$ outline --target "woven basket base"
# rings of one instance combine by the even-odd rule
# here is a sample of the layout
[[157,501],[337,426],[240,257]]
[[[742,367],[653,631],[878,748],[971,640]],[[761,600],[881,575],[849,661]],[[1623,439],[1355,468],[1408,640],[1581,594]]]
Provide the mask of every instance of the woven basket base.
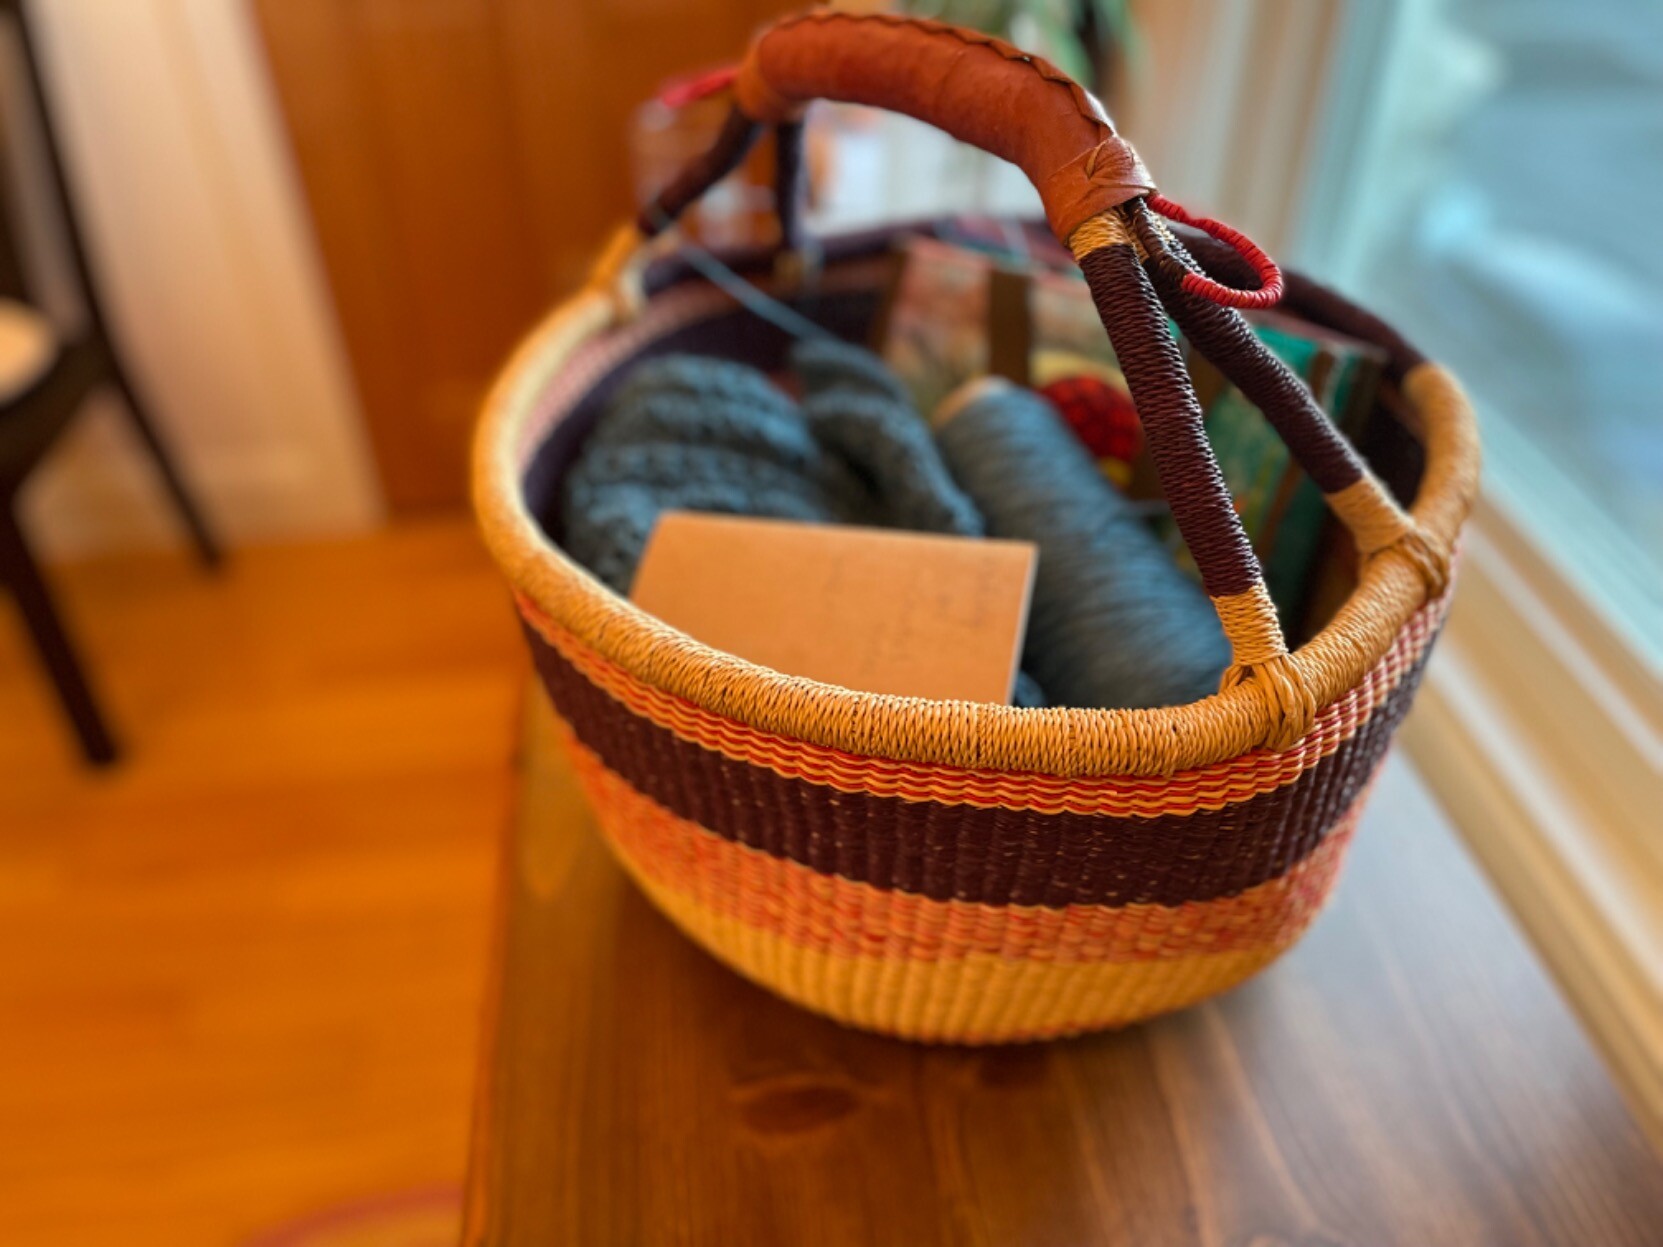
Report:
[[[1271,938],[1245,947],[1206,948],[1204,939],[1175,947],[1156,930],[1171,925],[1170,912],[1143,906],[1147,953],[1100,960],[1081,959],[1062,929],[1050,948],[1031,939],[1037,923],[1032,908],[977,906],[979,935],[1008,924],[1024,955],[943,951],[939,939],[922,941],[897,933],[879,953],[853,953],[835,948],[843,932],[880,927],[893,907],[894,893],[868,888],[877,918],[828,901],[818,914],[806,912],[803,896],[753,886],[746,895],[698,896],[684,882],[702,876],[692,859],[712,849],[684,846],[681,861],[668,866],[641,853],[644,821],[672,818],[601,766],[562,722],[559,732],[610,850],[654,905],[698,945],[750,980],[804,1008],[858,1028],[911,1040],[977,1045],[1034,1041],[1123,1026],[1191,1005],[1236,986],[1274,961],[1304,934],[1331,892],[1367,791],[1334,827],[1312,873],[1285,889]],[[756,850],[742,849],[765,863],[769,860]]]

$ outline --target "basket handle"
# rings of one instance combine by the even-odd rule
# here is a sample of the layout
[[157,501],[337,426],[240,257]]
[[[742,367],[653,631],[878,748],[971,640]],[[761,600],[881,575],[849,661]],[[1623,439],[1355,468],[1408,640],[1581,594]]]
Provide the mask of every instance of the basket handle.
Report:
[[1154,183],[1133,148],[1118,136],[1098,100],[1055,67],[991,36],[932,20],[821,8],[778,20],[756,36],[732,83],[738,110],[702,168],[691,168],[660,196],[644,226],[677,216],[703,188],[737,166],[764,124],[788,124],[799,120],[806,105],[817,98],[864,104],[910,115],[1021,167],[1038,189],[1052,230],[1063,240],[1089,217],[1154,190]]
[[[1215,317],[1217,282],[1165,273],[1139,231],[1157,240],[1160,255],[1177,256],[1178,243],[1150,233],[1148,199],[1156,191],[1146,169],[1091,95],[1056,68],[990,36],[926,19],[819,9],[778,21],[758,34],[733,79],[735,105],[713,147],[680,174],[643,212],[637,226],[646,237],[659,233],[707,188],[741,162],[765,124],[784,128],[787,182],[796,180],[796,127],[809,100],[823,98],[882,107],[916,117],[1022,167],[1039,192],[1051,227],[1076,255],[1126,378],[1167,500],[1234,651],[1222,687],[1249,683],[1264,695],[1263,744],[1285,749],[1307,733],[1318,710],[1305,675],[1287,647],[1266,583],[1204,432],[1200,405],[1171,335],[1156,280],[1160,279],[1167,302],[1209,338],[1199,349],[1226,357],[1226,375],[1276,408],[1267,412],[1298,458],[1331,468],[1322,478],[1341,496],[1354,479],[1364,482],[1353,493],[1402,514],[1315,405],[1284,394],[1283,378],[1304,389],[1278,362],[1223,349],[1235,340],[1240,316]],[[1344,521],[1380,510],[1359,504]],[[782,225],[795,234],[795,203]]]
[[[1196,292],[1201,283],[1216,284],[1216,279],[1192,258],[1180,240],[1142,203],[1132,206],[1133,226],[1145,257],[1144,264],[1164,304],[1186,339],[1261,411],[1352,536],[1359,554],[1366,562],[1390,550],[1410,560],[1433,598],[1447,589],[1452,551],[1431,537],[1397,501],[1325,413],[1306,384],[1260,340],[1240,313]],[[1308,285],[1296,274],[1289,274],[1290,297]],[[1252,272],[1235,265],[1233,276],[1253,281]],[[1239,263],[1240,252],[1224,246],[1218,252]]]

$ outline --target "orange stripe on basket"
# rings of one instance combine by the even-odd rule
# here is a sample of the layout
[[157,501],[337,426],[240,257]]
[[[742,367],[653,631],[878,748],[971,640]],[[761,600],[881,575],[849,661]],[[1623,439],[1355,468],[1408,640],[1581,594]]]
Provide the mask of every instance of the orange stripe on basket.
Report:
[[671,891],[714,913],[811,950],[838,955],[937,961],[977,955],[1057,962],[1137,962],[1286,946],[1306,927],[1331,890],[1367,792],[1360,793],[1319,847],[1282,875],[1225,899],[1180,904],[1072,905],[1062,908],[942,901],[846,879],[726,839],[665,809],[611,770],[561,724],[574,767],[603,826],[626,863],[658,892]]
[[1261,750],[1168,777],[1111,776],[1067,778],[1030,773],[985,771],[861,756],[770,733],[716,714],[688,700],[647,684],[588,648],[522,594],[515,595],[521,614],[539,635],[587,679],[630,710],[687,741],[736,760],[841,791],[944,804],[1063,813],[1148,817],[1221,809],[1290,784],[1352,737],[1419,661],[1441,623],[1447,598],[1428,604],[1409,620],[1386,655],[1351,691],[1320,712],[1312,731],[1291,750]]
[[922,1041],[976,1044],[1038,1040],[1128,1024],[1190,1005],[1236,986],[1274,961],[1285,949],[1272,946],[1229,952],[1201,953],[1164,961],[1082,963],[1010,958],[981,954],[937,961],[840,955],[807,948],[719,913],[693,899],[638,875],[643,890],[673,922],[719,960],[788,1000],[851,1025]]

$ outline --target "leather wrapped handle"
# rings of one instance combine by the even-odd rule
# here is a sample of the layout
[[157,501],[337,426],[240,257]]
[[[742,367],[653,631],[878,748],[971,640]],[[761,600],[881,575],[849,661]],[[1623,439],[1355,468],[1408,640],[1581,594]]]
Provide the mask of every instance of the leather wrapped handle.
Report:
[[797,119],[808,102],[819,99],[868,105],[911,116],[1019,166],[1038,190],[1051,228],[1064,243],[1085,220],[1156,189],[1133,147],[1117,134],[1098,100],[1050,63],[990,36],[928,19],[819,9],[780,20],[757,35],[738,71],[733,90],[739,111],[752,122],[777,124]]
[[800,173],[800,120],[808,101],[825,99],[869,105],[909,115],[1020,166],[1039,191],[1051,228],[1076,255],[1131,391],[1174,519],[1195,560],[1234,653],[1221,687],[1252,683],[1265,707],[1261,742],[1287,749],[1310,729],[1317,711],[1310,680],[1286,643],[1259,564],[1206,437],[1200,405],[1167,326],[1168,310],[1180,315],[1200,349],[1258,401],[1369,555],[1395,546],[1425,566],[1428,587],[1439,588],[1448,559],[1432,548],[1333,427],[1296,378],[1260,346],[1238,314],[1190,291],[1193,261],[1151,218],[1152,181],[1134,151],[1115,131],[1095,98],[1050,64],[992,37],[931,20],[821,9],[780,20],[757,35],[733,80],[735,105],[715,143],[643,209],[637,228],[648,238],[666,227],[711,184],[737,166],[766,125],[779,134],[781,228],[786,247],[795,246],[794,187]]

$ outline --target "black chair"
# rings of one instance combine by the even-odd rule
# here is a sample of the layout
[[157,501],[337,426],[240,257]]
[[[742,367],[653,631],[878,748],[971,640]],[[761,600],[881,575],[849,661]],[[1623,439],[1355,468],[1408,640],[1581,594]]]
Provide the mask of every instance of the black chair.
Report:
[[77,297],[83,310],[78,327],[67,333],[54,325],[25,292],[25,259],[18,245],[18,197],[9,186],[0,193],[0,580],[12,593],[89,762],[102,765],[114,760],[118,751],[18,519],[18,491],[98,386],[112,386],[181,516],[203,564],[213,568],[220,560],[220,551],[137,394],[113,344],[91,276],[40,75],[39,63],[22,0],[0,0],[0,31],[11,35],[20,55],[13,59],[26,80],[17,94],[29,100],[34,117],[6,117],[7,139],[16,142],[20,126],[32,124],[37,135],[38,171],[59,220]]

